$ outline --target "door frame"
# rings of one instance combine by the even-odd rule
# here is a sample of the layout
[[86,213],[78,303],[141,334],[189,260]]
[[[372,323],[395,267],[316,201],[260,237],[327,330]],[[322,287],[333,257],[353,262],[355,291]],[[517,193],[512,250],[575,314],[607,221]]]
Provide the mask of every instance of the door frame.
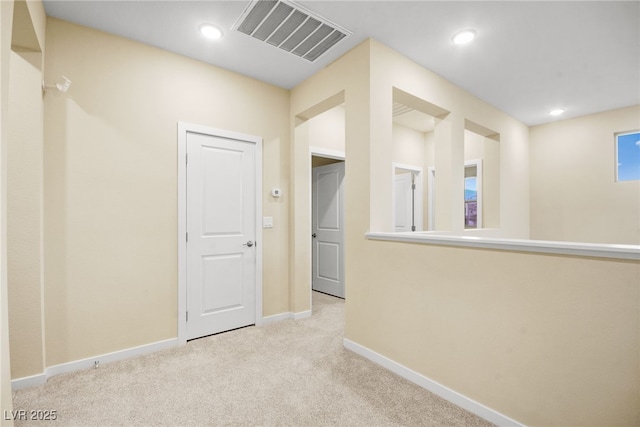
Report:
[[427,217],[427,231],[435,231],[435,171],[435,167],[427,167],[427,191],[428,203],[427,210],[428,208]]
[[[346,162],[346,154],[342,151],[328,149],[320,147],[309,146],[308,165],[309,163],[308,184],[308,213],[309,211],[308,224],[309,230],[312,230],[312,211],[313,207],[312,203],[313,199],[313,178],[312,157],[314,156],[327,158],[344,161]],[[308,280],[309,292],[309,301],[310,313],[313,309],[312,301],[313,291],[313,245],[313,241],[310,236],[309,246],[309,273]],[[346,295],[346,282],[345,284],[345,297]]]
[[263,142],[261,137],[210,127],[183,122],[178,122],[178,149],[177,164],[178,174],[177,178],[178,186],[178,225],[177,229],[178,253],[178,305],[177,309],[178,317],[178,344],[183,345],[187,340],[187,323],[186,319],[187,289],[187,244],[186,240],[187,222],[187,160],[186,156],[187,150],[187,133],[195,133],[253,143],[256,147],[255,165],[256,177],[256,245],[255,249],[256,263],[255,281],[256,285],[255,293],[256,299],[256,326],[261,326],[263,322],[263,292],[262,273],[263,269],[262,252],[263,243],[262,222],[262,146]]
[[[415,174],[416,180],[415,184],[416,184],[414,204],[418,207],[419,215],[415,215],[414,211],[416,228],[418,228],[418,223],[421,230],[416,231],[428,231],[424,229],[424,198],[423,167],[395,162],[392,162],[392,179],[395,179],[395,175],[396,169],[403,169]],[[395,208],[392,213],[393,227],[395,230]]]

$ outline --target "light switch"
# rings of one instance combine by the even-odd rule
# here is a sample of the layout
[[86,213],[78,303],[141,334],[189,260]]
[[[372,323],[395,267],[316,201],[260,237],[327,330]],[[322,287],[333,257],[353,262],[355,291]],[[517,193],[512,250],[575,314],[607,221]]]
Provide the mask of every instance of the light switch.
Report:
[[273,228],[273,217],[263,217],[263,228]]

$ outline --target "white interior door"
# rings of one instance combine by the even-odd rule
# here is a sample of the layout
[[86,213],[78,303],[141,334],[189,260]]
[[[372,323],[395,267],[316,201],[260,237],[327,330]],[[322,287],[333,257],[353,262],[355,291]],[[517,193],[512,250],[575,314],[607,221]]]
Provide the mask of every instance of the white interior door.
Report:
[[412,216],[413,210],[412,205],[413,193],[412,186],[413,182],[412,177],[412,173],[402,173],[394,176],[394,224],[396,232],[408,232],[412,231],[412,227],[413,221]]
[[313,168],[312,179],[312,289],[339,297],[345,298],[344,273],[344,197],[343,184],[345,173],[345,162],[340,162],[324,166]]
[[393,215],[393,221],[395,232],[402,232],[423,231],[423,178],[422,169],[413,167],[408,165],[401,165],[394,163]]
[[253,324],[256,318],[256,143],[192,132],[188,132],[186,137],[187,143],[187,246],[186,251],[187,271],[186,286],[187,317],[186,332],[188,340]]

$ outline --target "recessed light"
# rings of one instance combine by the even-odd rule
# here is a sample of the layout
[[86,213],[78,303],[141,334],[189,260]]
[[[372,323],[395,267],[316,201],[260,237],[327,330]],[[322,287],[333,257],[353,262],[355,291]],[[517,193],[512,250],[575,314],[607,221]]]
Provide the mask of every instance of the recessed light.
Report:
[[465,29],[460,31],[453,35],[452,39],[453,43],[457,44],[458,45],[466,44],[470,42],[475,39],[477,33],[475,30],[471,29]]
[[204,24],[200,26],[200,32],[206,37],[210,39],[218,39],[222,37],[222,30],[221,30],[217,27],[211,24]]
[[563,114],[564,112],[564,110],[562,109],[555,109],[553,110],[552,110],[548,113],[552,116],[559,116]]

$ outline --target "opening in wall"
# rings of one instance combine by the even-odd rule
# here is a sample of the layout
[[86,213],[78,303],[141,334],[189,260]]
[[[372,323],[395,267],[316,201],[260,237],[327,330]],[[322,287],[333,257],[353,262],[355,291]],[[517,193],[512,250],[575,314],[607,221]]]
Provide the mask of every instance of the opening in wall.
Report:
[[393,160],[393,206],[394,230],[398,232],[425,231],[435,230],[435,171],[437,146],[436,137],[436,130],[444,117],[448,115],[448,111],[397,88],[393,88]]
[[465,230],[484,228],[499,228],[500,224],[500,136],[497,132],[465,119],[464,152],[465,165],[464,172],[464,226]]
[[483,220],[482,215],[483,211],[482,182],[482,159],[477,159],[469,162],[465,162],[464,174],[464,197],[465,229],[483,228]]

